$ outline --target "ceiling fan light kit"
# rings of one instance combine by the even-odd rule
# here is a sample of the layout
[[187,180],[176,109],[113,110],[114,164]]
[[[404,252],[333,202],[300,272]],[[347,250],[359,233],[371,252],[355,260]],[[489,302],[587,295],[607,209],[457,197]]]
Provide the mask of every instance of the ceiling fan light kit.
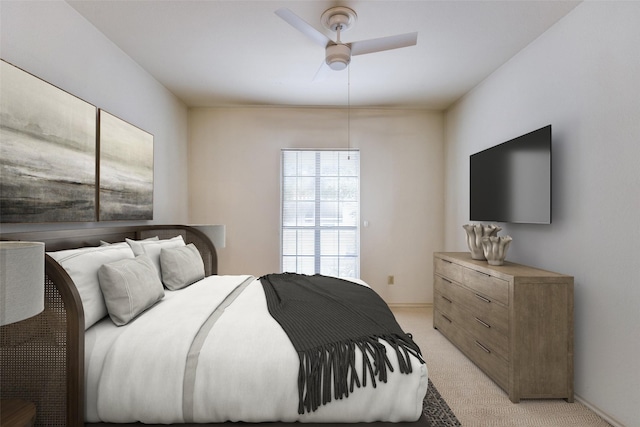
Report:
[[342,44],[335,44],[327,46],[326,51],[326,62],[329,67],[334,70],[343,70],[347,67],[350,62],[351,56],[351,50],[348,45]]

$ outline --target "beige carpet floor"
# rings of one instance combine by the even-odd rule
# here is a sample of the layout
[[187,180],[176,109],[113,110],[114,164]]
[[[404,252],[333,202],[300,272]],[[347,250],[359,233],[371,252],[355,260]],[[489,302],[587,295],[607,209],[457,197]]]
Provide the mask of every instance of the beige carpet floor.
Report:
[[580,402],[568,403],[562,399],[552,400],[524,400],[517,404],[511,402],[505,392],[501,389],[432,326],[432,308],[403,308],[393,307],[392,311],[405,331],[412,334],[416,342],[420,347],[425,358],[431,380],[464,427],[504,426],[513,427],[525,426],[580,427],[606,427],[610,425]]

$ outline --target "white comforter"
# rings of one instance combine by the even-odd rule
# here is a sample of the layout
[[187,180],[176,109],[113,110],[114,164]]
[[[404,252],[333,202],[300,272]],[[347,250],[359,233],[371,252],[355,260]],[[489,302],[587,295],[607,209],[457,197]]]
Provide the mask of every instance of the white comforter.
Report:
[[415,421],[420,416],[428,382],[426,366],[413,358],[414,373],[409,375],[400,374],[394,350],[387,348],[396,372],[389,375],[388,382],[357,389],[346,399],[331,402],[312,413],[298,414],[297,380],[299,361],[297,353],[282,328],[269,314],[262,286],[257,279],[251,281],[215,322],[196,356],[195,381],[191,381],[194,390],[185,389],[185,368],[194,337],[220,303],[249,276],[211,276],[183,290],[168,292],[163,300],[126,326],[117,327],[107,318],[87,330],[85,346],[86,396],[86,422],[123,422],[167,423],[236,421],[255,422],[275,421],[332,422]]

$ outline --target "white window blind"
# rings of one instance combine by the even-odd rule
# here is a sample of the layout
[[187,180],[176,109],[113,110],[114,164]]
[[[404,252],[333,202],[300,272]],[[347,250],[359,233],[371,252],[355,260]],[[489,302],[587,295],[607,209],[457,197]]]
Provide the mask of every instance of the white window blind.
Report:
[[305,274],[319,274],[358,278],[360,273],[359,244],[360,191],[359,182],[359,167],[360,153],[356,150],[325,151],[321,150],[282,150],[281,169],[282,173],[281,194],[281,267],[283,272],[295,272]]

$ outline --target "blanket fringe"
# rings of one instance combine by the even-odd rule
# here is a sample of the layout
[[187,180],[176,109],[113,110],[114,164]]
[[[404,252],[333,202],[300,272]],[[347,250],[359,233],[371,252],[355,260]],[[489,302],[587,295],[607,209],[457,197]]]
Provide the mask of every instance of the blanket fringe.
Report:
[[[394,334],[383,336],[372,336],[333,343],[316,348],[298,352],[300,361],[298,380],[299,400],[298,414],[315,411],[321,405],[327,404],[333,399],[339,400],[348,397],[356,388],[365,387],[369,378],[372,387],[377,388],[376,378],[379,382],[387,383],[387,371],[393,372],[394,370],[387,354],[386,348],[380,340],[387,342],[396,352],[400,372],[404,374],[412,373],[411,354],[424,364],[419,349],[412,340],[410,335],[405,337]],[[356,347],[361,350],[362,358],[362,372],[359,376],[356,367]]]

